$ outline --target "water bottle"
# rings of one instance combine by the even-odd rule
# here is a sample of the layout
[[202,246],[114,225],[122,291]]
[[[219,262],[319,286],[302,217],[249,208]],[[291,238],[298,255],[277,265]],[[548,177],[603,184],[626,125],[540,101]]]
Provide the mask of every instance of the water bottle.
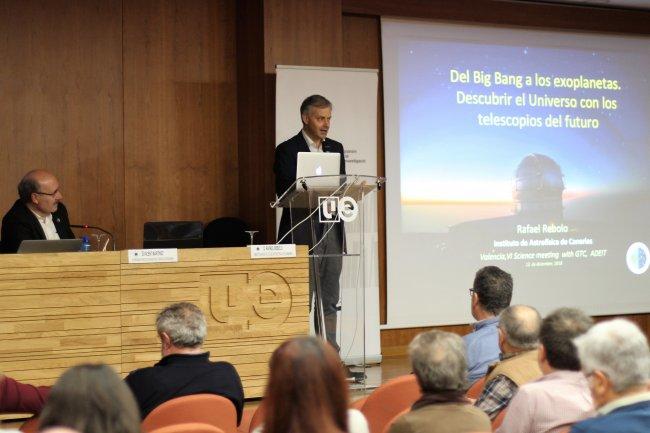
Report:
[[82,236],[82,243],[80,251],[83,252],[87,252],[91,251],[91,247],[90,243],[89,238],[88,236]]

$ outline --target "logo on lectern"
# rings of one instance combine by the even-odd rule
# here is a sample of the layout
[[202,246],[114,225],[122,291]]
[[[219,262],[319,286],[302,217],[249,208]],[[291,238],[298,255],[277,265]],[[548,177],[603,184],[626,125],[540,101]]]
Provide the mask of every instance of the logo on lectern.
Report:
[[359,211],[358,203],[353,198],[348,196],[340,197],[324,196],[326,197],[318,197],[319,203],[319,222],[324,223],[334,223],[342,221],[347,222],[353,221],[357,218]]

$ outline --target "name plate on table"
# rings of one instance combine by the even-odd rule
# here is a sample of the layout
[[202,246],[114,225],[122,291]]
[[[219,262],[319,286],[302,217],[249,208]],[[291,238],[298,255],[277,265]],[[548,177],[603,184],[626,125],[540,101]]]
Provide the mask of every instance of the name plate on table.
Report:
[[132,264],[135,263],[163,263],[178,262],[178,248],[166,248],[164,249],[136,249],[128,250],[128,263]]
[[296,244],[265,244],[263,245],[250,245],[251,257],[252,259],[269,258],[296,257]]

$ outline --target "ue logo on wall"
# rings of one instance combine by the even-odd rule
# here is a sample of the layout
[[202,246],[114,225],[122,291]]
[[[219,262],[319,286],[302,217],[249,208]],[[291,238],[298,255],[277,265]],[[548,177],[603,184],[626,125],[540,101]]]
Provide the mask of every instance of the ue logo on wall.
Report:
[[350,196],[338,197],[324,196],[326,197],[318,197],[319,205],[319,222],[324,223],[333,223],[342,221],[347,222],[351,222],[357,218],[359,210],[357,202]]

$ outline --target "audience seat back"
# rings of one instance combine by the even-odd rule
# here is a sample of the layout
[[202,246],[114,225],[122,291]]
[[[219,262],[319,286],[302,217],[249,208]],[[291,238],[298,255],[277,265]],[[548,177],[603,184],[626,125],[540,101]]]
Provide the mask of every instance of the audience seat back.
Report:
[[352,402],[351,402],[349,407],[352,409],[355,409],[361,411],[363,406],[367,400],[368,398],[368,396],[364,396],[366,397],[362,397]]
[[474,400],[478,399],[478,398],[482,392],[485,385],[485,381],[486,379],[487,378],[483,377],[473,383],[468,390],[466,394],[467,397]]
[[176,424],[189,423],[205,423],[216,427],[224,431],[224,433],[237,433],[237,419],[236,410],[234,404],[226,398],[220,396],[209,394],[198,394],[180,397],[167,401],[153,410],[142,422],[142,429],[143,433],[149,433],[154,430]]
[[382,433],[388,433],[392,425],[397,419],[410,411],[410,408],[408,408],[404,410],[395,415],[384,427]]
[[391,380],[382,385],[369,395],[367,399],[361,408],[361,411],[368,421],[370,433],[381,433],[386,425],[398,414],[405,410],[410,408],[412,404],[421,397],[421,392],[415,376],[411,373]]
[[249,429],[249,433],[252,433],[258,426],[264,422],[265,412],[264,405],[262,402],[257,408],[254,413],[251,420]]
[[505,417],[508,408],[504,408],[504,409],[500,411],[496,418],[492,421],[492,429],[494,432],[498,428],[499,428],[503,421]]
[[183,423],[181,424],[177,424],[171,425],[157,429],[150,432],[152,433],[223,433],[225,432],[221,429],[212,425],[203,423]]

